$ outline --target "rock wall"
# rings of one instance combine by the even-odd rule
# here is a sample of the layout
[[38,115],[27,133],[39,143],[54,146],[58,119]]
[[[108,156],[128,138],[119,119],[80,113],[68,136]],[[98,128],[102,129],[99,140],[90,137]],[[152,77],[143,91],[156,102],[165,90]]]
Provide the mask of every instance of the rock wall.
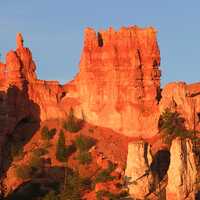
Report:
[[198,177],[196,164],[195,161],[195,156],[193,152],[193,145],[191,139],[186,139],[176,138],[172,143],[170,150],[170,152],[165,149],[157,151],[153,155],[149,153],[150,151],[150,146],[143,141],[133,142],[129,144],[127,160],[127,165],[125,173],[128,181],[129,194],[135,199],[164,200],[196,200],[195,198],[197,186],[197,177]]
[[160,113],[162,113],[166,108],[170,108],[171,110],[175,110],[182,115],[182,116],[185,120],[185,125],[187,129],[191,130],[195,129],[200,130],[200,83],[191,84],[187,84],[184,82],[174,82],[168,84],[163,88],[161,102],[160,100],[159,107]]
[[127,183],[129,189],[129,193],[133,198],[138,199],[143,199],[148,196],[151,192],[151,185],[153,178],[149,171],[151,162],[152,162],[152,158],[150,153],[149,151],[150,149],[148,144],[143,141],[139,141],[137,142],[129,143],[128,149],[127,164],[125,175]]
[[192,141],[189,139],[184,139],[177,138],[172,142],[171,151],[170,149],[171,157],[170,166],[168,172],[168,176],[167,195],[167,199],[172,200],[195,200],[196,189],[197,169],[195,163],[195,157],[194,157]]
[[[105,31],[101,31],[97,33],[92,29],[88,28],[85,30],[84,43],[80,64],[80,71],[75,79],[80,96],[81,105],[89,122],[102,126],[109,127],[118,132],[128,135],[147,135],[147,131],[149,137],[155,134],[157,128],[154,122],[155,122],[158,117],[156,113],[158,110],[157,92],[160,88],[160,75],[161,75],[159,67],[160,63],[160,54],[156,37],[156,30],[152,28],[148,28],[144,29],[133,26],[135,27],[121,28],[118,32],[111,28]],[[141,123],[141,121],[145,121],[145,123]]]
[[[165,86],[160,96],[160,54],[156,37],[156,30],[153,28],[141,28],[135,26],[126,28],[124,27],[117,31],[111,28],[105,31],[101,31],[97,33],[92,29],[88,28],[85,30],[84,45],[80,62],[80,70],[76,77],[71,82],[61,85],[56,81],[46,81],[37,79],[36,70],[36,66],[32,58],[31,50],[24,47],[24,41],[21,33],[17,34],[16,43],[17,48],[9,52],[6,57],[6,63],[0,63],[0,92],[4,94],[0,103],[4,111],[7,104],[16,116],[12,120],[13,127],[24,117],[30,115],[43,121],[54,118],[65,118],[70,107],[74,108],[76,116],[80,117],[84,112],[85,120],[93,124],[110,128],[120,133],[133,137],[141,136],[145,138],[154,136],[158,131],[158,122],[160,114],[166,107],[172,107],[183,115],[186,120],[186,126],[191,129],[194,128],[194,122],[197,130],[200,130],[200,84],[196,84],[188,85],[183,82],[169,84]],[[14,86],[20,93],[19,97],[13,96],[14,100],[8,101],[5,97],[8,93],[8,89]],[[39,111],[34,111],[33,106],[30,106],[30,102],[38,107]],[[21,107],[20,113],[14,109]],[[16,107],[11,106],[12,102]]]

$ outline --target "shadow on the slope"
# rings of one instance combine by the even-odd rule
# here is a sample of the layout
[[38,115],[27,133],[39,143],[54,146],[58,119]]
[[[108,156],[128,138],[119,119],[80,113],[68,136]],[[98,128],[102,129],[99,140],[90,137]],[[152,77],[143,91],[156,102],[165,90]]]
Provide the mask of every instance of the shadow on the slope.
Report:
[[[17,141],[23,150],[24,144],[28,143],[34,134],[40,127],[40,107],[30,99],[29,100],[27,84],[25,81],[24,84],[20,90],[17,86],[10,86],[7,91],[7,93],[0,91],[0,134],[1,132],[0,139],[0,153],[1,157],[0,164],[0,179],[2,180],[5,176],[6,172],[10,166],[14,158],[11,155],[11,145],[16,145]],[[0,193],[4,192],[0,185]]]
[[[43,172],[42,176],[40,175],[39,175],[33,179],[27,181],[22,184],[6,197],[6,200],[28,200],[26,199],[33,200],[44,197],[49,191],[55,191],[59,194],[60,189],[64,182],[65,167],[47,167]],[[67,174],[69,175],[73,174],[73,170],[69,168],[67,168]]]

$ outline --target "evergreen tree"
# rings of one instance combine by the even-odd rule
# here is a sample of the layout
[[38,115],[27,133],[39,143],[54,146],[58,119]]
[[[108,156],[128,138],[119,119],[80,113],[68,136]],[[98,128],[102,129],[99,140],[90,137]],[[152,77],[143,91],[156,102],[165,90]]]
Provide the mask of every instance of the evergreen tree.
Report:
[[74,111],[73,108],[71,108],[68,115],[66,120],[63,125],[63,128],[68,131],[71,132],[78,132],[81,128],[81,123],[76,119],[74,115]]
[[66,150],[65,141],[64,132],[61,130],[59,134],[59,137],[57,142],[56,151],[56,156],[57,160],[59,160],[61,162],[66,162]]

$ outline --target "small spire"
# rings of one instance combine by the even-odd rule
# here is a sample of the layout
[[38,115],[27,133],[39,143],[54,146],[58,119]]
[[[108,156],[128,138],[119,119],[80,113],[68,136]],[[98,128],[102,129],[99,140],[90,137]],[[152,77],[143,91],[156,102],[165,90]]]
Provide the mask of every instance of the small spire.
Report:
[[24,43],[23,37],[21,33],[17,33],[16,40],[17,49],[18,48],[23,48],[24,46],[23,45],[23,41]]

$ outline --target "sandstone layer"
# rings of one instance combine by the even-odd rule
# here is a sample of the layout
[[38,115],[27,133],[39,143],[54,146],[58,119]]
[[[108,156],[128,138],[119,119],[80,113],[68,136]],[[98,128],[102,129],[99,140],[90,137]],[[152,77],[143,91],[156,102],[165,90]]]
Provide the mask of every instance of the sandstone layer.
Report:
[[[106,31],[101,31],[97,33],[93,30],[89,28],[85,30],[84,45],[80,63],[80,71],[75,79],[80,97],[80,101],[88,121],[94,124],[111,128],[118,132],[120,132],[130,136],[137,135],[147,135],[151,136],[156,133],[157,128],[155,124],[156,118],[158,117],[156,113],[158,109],[157,93],[160,89],[160,54],[156,37],[156,30],[152,28],[142,29],[135,26],[134,27],[122,28],[118,32],[111,28]],[[140,122],[145,121],[145,123]]]
[[192,141],[189,139],[182,139],[178,138],[172,142],[171,151],[170,149],[171,159],[170,164],[168,172],[168,176],[167,195],[167,199],[172,200],[194,200],[195,198],[196,190],[197,170],[195,162],[195,156],[193,152],[193,148]]
[[117,31],[111,28],[105,31],[96,32],[90,28],[85,29],[84,44],[80,62],[80,71],[72,81],[61,86],[58,81],[47,81],[38,79],[36,73],[36,66],[33,60],[31,51],[24,46],[24,40],[21,33],[18,34],[16,40],[17,46],[16,50],[11,50],[6,57],[6,63],[0,63],[0,82],[1,100],[0,105],[1,109],[0,118],[3,124],[8,123],[9,127],[3,125],[2,136],[13,131],[13,128],[22,120],[26,118],[33,118],[39,121],[42,121],[54,118],[65,118],[71,106],[74,108],[76,116],[80,118],[83,114],[86,121],[99,126],[111,128],[117,132],[133,137],[153,137],[158,131],[158,124],[159,116],[165,108],[171,107],[181,113],[186,120],[186,126],[191,129],[194,128],[199,129],[200,107],[200,83],[189,85],[183,82],[171,83],[164,87],[161,94],[160,83],[160,51],[157,43],[156,32],[155,28],[141,28],[134,26],[126,28],[124,27]]
[[126,169],[125,173],[128,189],[129,187],[129,194],[134,198],[141,199],[145,199],[151,192],[151,188],[152,176],[149,169],[150,169],[150,165],[152,161],[152,158],[150,153],[150,149],[148,144],[142,141],[137,141],[139,142],[129,143],[128,148],[127,166]]

